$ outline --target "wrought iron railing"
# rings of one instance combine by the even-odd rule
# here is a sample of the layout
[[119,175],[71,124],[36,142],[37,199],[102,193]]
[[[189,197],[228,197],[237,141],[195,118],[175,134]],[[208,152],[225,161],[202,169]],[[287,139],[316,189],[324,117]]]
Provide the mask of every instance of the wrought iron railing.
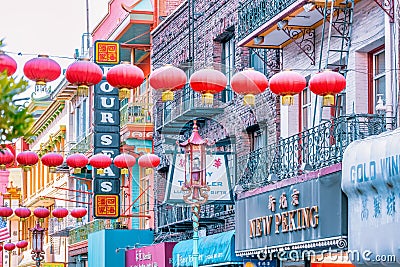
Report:
[[232,90],[228,87],[222,92],[214,96],[213,104],[207,104],[203,103],[201,94],[194,91],[190,88],[189,84],[186,84],[182,91],[176,94],[174,100],[163,103],[158,106],[156,110],[156,118],[155,125],[157,130],[162,127],[169,122],[173,122],[179,117],[189,110],[194,110],[198,108],[207,108],[212,109],[225,107],[227,103],[233,99],[234,94]]
[[269,145],[251,152],[251,153],[238,157],[237,162],[238,183],[246,190],[251,189],[268,184],[272,174],[277,179],[284,179],[304,173],[305,168],[309,171],[315,170],[341,162],[345,148],[353,141],[365,138],[369,136],[376,135],[386,131],[387,122],[387,118],[377,115],[366,114],[364,115],[348,115],[340,117],[332,121],[325,122],[315,127],[284,139],[281,139],[278,143]]
[[74,244],[88,239],[88,235],[91,233],[100,231],[104,229],[120,229],[120,223],[115,221],[108,220],[104,220],[100,219],[102,220],[95,220],[81,226],[75,228],[69,231],[69,245]]
[[121,127],[125,126],[127,124],[135,124],[152,123],[151,115],[149,109],[149,104],[131,103],[128,104],[123,106],[120,110],[120,115]]
[[93,144],[93,131],[89,129],[89,133],[83,138],[79,140],[76,144],[71,146],[69,152],[70,150],[70,154],[77,152],[84,152],[89,151]]
[[64,232],[76,227],[80,225],[79,224],[75,218],[65,218],[61,220],[59,220],[56,218],[51,218],[49,222],[49,224],[48,231],[49,235],[56,235],[62,232]]
[[239,39],[243,39],[262,25],[283,11],[298,0],[248,0],[240,4],[238,11],[238,35]]

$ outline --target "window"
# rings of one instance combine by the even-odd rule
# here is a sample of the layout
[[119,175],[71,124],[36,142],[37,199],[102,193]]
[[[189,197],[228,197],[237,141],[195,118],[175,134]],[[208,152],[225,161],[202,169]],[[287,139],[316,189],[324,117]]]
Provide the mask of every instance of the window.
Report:
[[369,89],[368,96],[369,94],[368,105],[368,112],[372,114],[372,113],[376,113],[376,106],[380,97],[383,101],[383,104],[387,104],[385,102],[386,97],[385,92],[385,88],[386,84],[385,79],[385,50],[381,48],[373,51],[369,54]]
[[75,135],[76,137],[76,141],[80,141],[84,138],[85,138],[88,133],[89,129],[88,118],[88,109],[87,98],[84,98],[81,102],[77,104],[75,111],[75,119],[76,125],[75,129],[76,129]]
[[312,112],[311,111],[311,96],[310,89],[307,87],[302,91],[300,99],[301,117],[299,121],[300,121],[300,132],[304,131],[308,129],[312,126],[311,117]]
[[[230,85],[230,81],[233,75],[234,75],[235,61],[235,44],[234,39],[233,37],[228,40],[222,43],[222,59],[221,57],[222,69],[223,73],[226,75],[227,79],[227,85]],[[232,98],[233,94],[230,88],[228,86],[222,93],[222,99],[220,99],[224,102],[228,102],[233,99]]]
[[256,70],[262,73],[266,74],[267,72],[267,65],[265,59],[267,57],[266,54],[266,49],[251,49],[250,60],[250,66]]

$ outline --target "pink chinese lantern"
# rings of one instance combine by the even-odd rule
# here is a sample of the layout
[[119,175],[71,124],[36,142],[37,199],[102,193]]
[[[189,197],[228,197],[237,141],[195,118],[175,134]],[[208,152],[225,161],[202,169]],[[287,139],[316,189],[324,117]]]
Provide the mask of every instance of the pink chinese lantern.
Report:
[[106,78],[108,82],[112,87],[117,87],[120,91],[120,99],[128,98],[130,94],[130,90],[134,89],[142,84],[144,80],[144,74],[142,70],[138,67],[134,65],[129,62],[122,62],[122,63],[111,68],[107,73]]
[[296,72],[287,70],[281,72],[274,75],[270,78],[269,85],[270,90],[275,94],[282,96],[282,105],[294,105],[294,98],[293,96],[301,92],[306,86],[306,80],[303,76]]
[[330,70],[326,70],[319,73],[312,77],[309,82],[309,87],[312,92],[318,95],[323,96],[323,106],[330,106],[334,104],[334,95],[339,93],[345,89],[346,85],[346,80],[344,76],[337,72],[334,72]]
[[5,170],[7,165],[12,164],[14,160],[14,155],[8,150],[10,149],[0,149],[0,170]]
[[15,249],[16,245],[13,243],[6,243],[6,245],[5,243],[3,247],[6,251],[10,252]]
[[55,80],[60,76],[61,72],[61,68],[59,64],[55,61],[51,59],[46,55],[40,55],[36,58],[32,59],[25,63],[23,70],[26,77],[31,80],[36,82],[36,86],[35,91],[43,91],[45,87],[47,82],[50,82]]
[[39,158],[37,154],[35,152],[31,151],[26,151],[19,153],[16,158],[16,160],[20,166],[21,167],[22,167],[24,171],[29,171],[31,166],[35,165],[39,160]]
[[16,72],[17,68],[17,64],[15,60],[11,57],[6,54],[2,51],[0,51],[0,73],[6,71],[6,75],[9,76],[13,75]]
[[133,167],[135,165],[136,161],[135,157],[134,157],[131,155],[124,153],[119,155],[114,158],[113,162],[115,166],[121,169],[121,174],[127,174],[129,173],[128,169]]
[[86,209],[82,207],[80,207],[73,209],[71,212],[71,216],[77,219],[77,221],[82,221],[82,218],[87,214],[87,210]]
[[84,58],[69,65],[66,71],[65,76],[68,81],[72,84],[78,86],[77,93],[81,96],[88,96],[89,87],[98,83],[102,80],[103,74],[101,69],[98,65],[86,58]]
[[16,209],[15,208],[14,214],[15,212],[15,215],[19,217],[23,220],[29,217],[30,217],[31,213],[31,210],[28,208],[24,207],[20,207]]
[[26,240],[22,240],[16,243],[16,247],[22,249],[22,248],[26,248],[28,246],[28,242]]
[[56,167],[62,165],[64,159],[63,158],[61,154],[50,152],[52,153],[48,153],[43,156],[42,155],[41,162],[44,164],[42,165],[48,166],[51,173],[55,173],[56,171]]
[[153,154],[145,154],[141,156],[140,156],[138,160],[138,165],[142,167],[143,168],[153,168],[157,167],[160,163],[161,160],[160,159],[157,155]]
[[39,221],[43,222],[45,218],[46,218],[50,215],[50,211],[46,208],[41,207],[37,208],[36,208],[33,213],[34,213],[34,214],[38,219],[39,217]]
[[67,157],[66,162],[68,166],[74,168],[74,174],[81,173],[81,168],[85,168],[89,161],[87,157],[83,154],[79,153],[75,153]]
[[5,220],[13,214],[13,210],[9,207],[2,206],[4,207],[0,207],[0,217],[4,218],[2,219]]
[[59,220],[57,221],[62,221],[63,219],[64,218],[68,216],[69,212],[66,208],[65,208],[59,207],[61,208],[56,208],[52,211],[52,215],[56,218]]
[[102,153],[94,155],[89,159],[89,164],[93,167],[97,169],[97,174],[104,174],[104,169],[109,167],[111,165],[112,161],[110,157],[104,154],[100,154]]
[[197,92],[202,94],[204,104],[213,104],[213,96],[218,93],[224,90],[227,84],[227,79],[225,75],[221,72],[213,69],[203,69],[193,73],[190,78],[189,82],[192,89]]
[[154,89],[158,91],[162,91],[162,102],[168,101],[172,101],[174,98],[174,93],[172,92],[179,90],[184,87],[187,81],[186,75],[184,71],[171,65],[168,64],[164,66],[155,70],[150,74],[149,79],[150,86]]

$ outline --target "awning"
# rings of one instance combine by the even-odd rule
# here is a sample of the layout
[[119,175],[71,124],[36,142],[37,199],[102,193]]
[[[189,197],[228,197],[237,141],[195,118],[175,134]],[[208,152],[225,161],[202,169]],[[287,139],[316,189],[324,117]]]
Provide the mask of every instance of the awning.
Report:
[[[226,266],[230,264],[243,264],[243,260],[235,255],[234,242],[234,230],[222,233],[199,238],[199,266],[207,267]],[[188,267],[193,265],[193,261],[192,257],[193,251],[193,240],[186,240],[188,241],[183,241],[176,244],[173,250],[173,267]]]

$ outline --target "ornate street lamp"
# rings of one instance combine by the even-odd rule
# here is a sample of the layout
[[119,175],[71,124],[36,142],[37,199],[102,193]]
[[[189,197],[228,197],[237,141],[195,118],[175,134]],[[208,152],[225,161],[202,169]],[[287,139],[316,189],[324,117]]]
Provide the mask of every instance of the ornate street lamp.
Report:
[[191,205],[193,226],[193,267],[198,267],[198,260],[199,256],[198,249],[198,242],[199,214],[201,205],[205,203],[208,199],[208,192],[210,189],[206,181],[206,146],[209,145],[208,140],[203,139],[199,134],[196,120],[194,120],[193,129],[192,133],[188,140],[178,144],[185,150],[185,181],[182,190],[184,192],[183,199],[187,204]]
[[32,253],[32,258],[36,263],[36,267],[40,267],[41,263],[44,259],[44,255],[45,253],[43,249],[44,233],[45,229],[41,227],[39,223],[37,223],[35,227],[29,230],[32,232],[32,250],[31,255]]

